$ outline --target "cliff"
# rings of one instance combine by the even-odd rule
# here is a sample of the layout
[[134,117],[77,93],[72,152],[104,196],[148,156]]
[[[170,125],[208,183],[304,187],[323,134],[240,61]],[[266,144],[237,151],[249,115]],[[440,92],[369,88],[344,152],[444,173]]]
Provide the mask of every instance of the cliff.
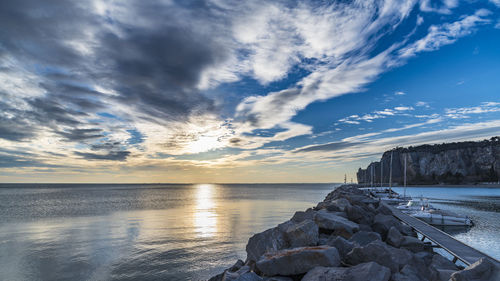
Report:
[[393,156],[393,162],[392,181],[394,185],[403,185],[404,175],[404,162],[406,157],[407,179],[407,184],[459,184],[489,182],[498,182],[500,177],[500,137],[494,137],[489,140],[474,142],[470,141],[466,142],[436,144],[434,145],[424,145],[406,148],[398,147],[384,153],[380,161],[370,163],[366,169],[359,169],[357,173],[358,184],[371,183],[372,175],[374,183],[380,184],[381,180],[388,185],[390,172],[391,152]]

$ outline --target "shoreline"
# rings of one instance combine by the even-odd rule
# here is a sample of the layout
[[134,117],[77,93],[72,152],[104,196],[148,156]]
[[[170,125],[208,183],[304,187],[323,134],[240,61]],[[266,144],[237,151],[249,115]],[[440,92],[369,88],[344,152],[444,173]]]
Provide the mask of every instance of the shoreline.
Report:
[[500,271],[496,264],[486,259],[481,259],[466,268],[458,266],[434,251],[431,243],[421,241],[415,231],[394,217],[391,210],[376,199],[369,197],[367,192],[359,188],[358,184],[339,185],[313,208],[296,212],[291,219],[265,231],[256,234],[250,237],[246,246],[247,257],[245,261],[239,260],[232,266],[208,280],[213,281],[235,280],[246,281],[262,281],[363,280],[383,281],[424,280],[454,281],[463,280],[473,280],[471,276],[480,276],[481,280],[499,281]]

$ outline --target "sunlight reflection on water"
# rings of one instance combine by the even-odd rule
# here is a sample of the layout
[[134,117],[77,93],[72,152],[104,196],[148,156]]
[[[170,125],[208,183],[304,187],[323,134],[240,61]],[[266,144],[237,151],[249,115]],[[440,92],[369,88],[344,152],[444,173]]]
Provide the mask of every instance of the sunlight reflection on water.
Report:
[[209,237],[214,236],[217,231],[217,214],[215,208],[215,203],[213,199],[215,190],[214,184],[201,184],[196,186],[196,203],[194,217],[194,227],[196,232],[199,237]]

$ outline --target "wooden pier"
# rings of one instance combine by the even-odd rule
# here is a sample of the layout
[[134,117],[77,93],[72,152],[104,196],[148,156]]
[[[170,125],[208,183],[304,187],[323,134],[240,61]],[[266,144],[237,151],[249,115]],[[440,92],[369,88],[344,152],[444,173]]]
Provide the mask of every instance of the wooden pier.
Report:
[[460,260],[467,265],[473,264],[481,258],[487,258],[500,267],[500,262],[492,257],[457,240],[451,236],[444,232],[420,220],[410,216],[391,206],[383,203],[392,210],[394,216],[404,223],[408,225],[423,236],[421,240],[427,239],[433,242],[438,247],[442,248],[454,256],[453,262]]

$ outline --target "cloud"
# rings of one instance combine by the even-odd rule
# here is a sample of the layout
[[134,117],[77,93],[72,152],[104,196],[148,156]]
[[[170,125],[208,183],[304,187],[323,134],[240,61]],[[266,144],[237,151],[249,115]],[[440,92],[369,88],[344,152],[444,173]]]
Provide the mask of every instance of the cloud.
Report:
[[481,105],[477,106],[470,107],[454,108],[447,109],[445,110],[447,118],[448,117],[454,119],[458,119],[469,118],[469,115],[474,114],[479,114],[495,112],[500,112],[500,103],[498,102],[483,102]]
[[402,91],[397,91],[396,90],[395,95],[406,95],[406,93]]
[[118,161],[122,161],[126,160],[127,156],[129,156],[130,152],[128,151],[110,151],[104,154],[90,153],[75,151],[74,154],[83,157],[84,159],[91,160],[107,160]]
[[359,142],[355,142],[353,143],[345,141],[343,142],[333,142],[320,145],[312,145],[304,147],[301,148],[293,151],[293,153],[309,152],[316,151],[329,151],[329,152],[338,150],[357,145],[362,144]]
[[400,57],[404,58],[411,57],[420,52],[427,51],[434,51],[445,45],[453,44],[458,38],[463,37],[472,33],[477,25],[485,24],[490,22],[490,20],[485,18],[487,16],[492,12],[484,9],[480,9],[474,13],[474,15],[467,16],[460,20],[452,23],[446,23],[440,26],[434,25],[431,26],[427,35],[421,39],[400,50],[399,53]]
[[418,101],[416,104],[415,102],[415,106],[420,107],[424,107],[428,108],[430,107],[428,102]]

